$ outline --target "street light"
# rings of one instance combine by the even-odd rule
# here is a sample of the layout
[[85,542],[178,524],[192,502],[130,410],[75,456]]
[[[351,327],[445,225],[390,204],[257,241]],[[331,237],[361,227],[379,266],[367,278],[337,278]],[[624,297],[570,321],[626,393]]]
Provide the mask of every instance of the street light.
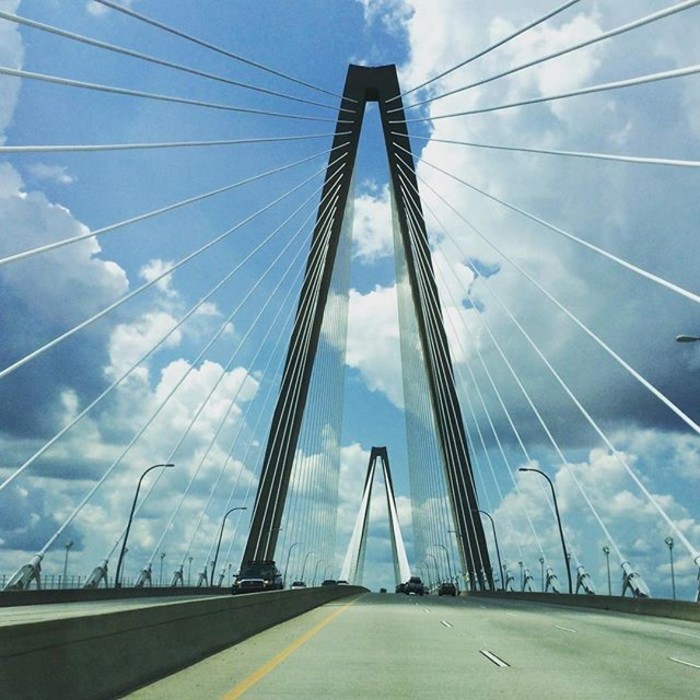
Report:
[[234,507],[225,513],[222,522],[220,530],[215,554],[214,558],[212,562],[211,579],[211,586],[214,587],[214,580],[216,564],[219,554],[222,537],[227,516],[234,511],[238,511],[247,510],[247,507]]
[[152,470],[161,467],[170,468],[175,466],[171,463],[165,464],[156,464],[146,469],[142,474],[138,482],[127,525],[122,543],[122,546],[119,557],[115,577],[115,588],[121,587],[120,576],[122,564],[125,553],[127,541],[135,510],[138,496],[142,481],[146,474]]
[[71,548],[72,548],[74,544],[73,540],[70,540],[64,545],[65,549],[65,557],[63,574],[63,578],[62,587],[63,589],[67,588],[67,580],[68,558],[69,552]]
[[518,561],[519,569],[520,567],[521,583],[521,592],[525,591],[524,590],[524,565],[523,561]]
[[602,550],[605,555],[606,559],[607,576],[608,586],[608,595],[610,596],[612,595],[611,582],[610,563],[609,558],[610,553],[610,549],[607,545],[602,547]]
[[503,567],[501,562],[501,558],[494,520],[490,514],[484,510],[478,509],[475,511],[479,513],[488,517],[491,523],[494,540],[497,556],[499,567],[500,576],[503,586],[502,590],[505,590],[505,584],[502,577]]
[[433,547],[440,547],[445,551],[448,569],[448,577],[450,581],[453,581],[452,568],[451,561],[448,550],[446,546],[442,544],[433,544]]
[[676,342],[685,343],[695,342],[700,341],[700,336],[682,335],[676,335]]
[[[426,562],[423,561],[417,564],[417,566],[423,579],[428,582],[429,590],[432,590],[433,584],[429,566]],[[425,565],[426,569],[423,569],[423,565]],[[427,571],[427,577],[425,572],[425,571]]]
[[536,472],[545,478],[550,486],[558,525],[561,541],[564,556],[564,560],[568,579],[569,594],[573,594],[573,590],[569,555],[566,548],[561,520],[554,486],[550,478],[541,470],[532,468],[520,467],[518,471],[525,472]]
[[315,566],[313,575],[312,580],[312,586],[316,586],[316,579],[319,565],[324,561],[322,559],[318,559]]
[[306,565],[309,557],[316,553],[313,551],[309,551],[305,556],[303,563],[300,579],[302,582],[305,581],[304,577]]
[[433,561],[436,574],[436,582],[442,582],[443,578],[439,568],[438,562],[435,556],[431,553],[425,553],[426,560],[429,556]]
[[161,551],[160,558],[159,583],[158,585],[161,587],[163,586],[163,564],[166,553]]
[[191,555],[189,558],[188,556],[188,572],[187,585],[190,586],[191,584],[191,569],[193,558]]
[[669,550],[671,570],[672,592],[672,596],[674,601],[676,599],[675,578],[673,552],[674,542],[673,538],[669,536],[665,538],[664,542],[668,546]]
[[543,556],[539,557],[539,559],[541,566],[541,592],[544,592],[545,584],[545,577],[544,568],[545,560]]
[[288,568],[291,554],[292,550],[297,546],[303,544],[302,542],[294,542],[289,548],[286,560],[284,571],[284,577],[283,579],[285,587],[286,585]]

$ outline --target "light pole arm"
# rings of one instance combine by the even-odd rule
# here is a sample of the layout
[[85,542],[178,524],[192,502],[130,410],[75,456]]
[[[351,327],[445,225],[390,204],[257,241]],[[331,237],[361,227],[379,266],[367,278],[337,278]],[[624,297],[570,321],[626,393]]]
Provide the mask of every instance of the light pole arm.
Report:
[[121,548],[115,575],[115,588],[120,587],[120,576],[122,564],[125,553],[127,541],[136,507],[138,496],[142,482],[147,473],[154,469],[161,467],[169,468],[175,465],[171,463],[166,464],[156,464],[146,469],[142,474],[138,482],[131,509]]
[[503,580],[503,566],[502,566],[500,550],[497,536],[496,532],[495,523],[493,517],[486,511],[479,509],[478,508],[477,512],[487,516],[491,524],[497,556],[499,568],[499,577],[501,581],[502,586],[502,590],[505,590],[505,583]]
[[568,581],[569,594],[573,594],[573,589],[571,572],[570,568],[569,555],[566,547],[562,524],[555,491],[553,483],[547,474],[540,470],[532,468],[521,467],[518,471],[529,471],[538,473],[546,479],[549,485],[552,495],[557,522],[561,541]]
[[248,509],[245,507],[234,507],[225,513],[224,517],[223,517],[214,558],[212,562],[211,585],[213,588],[214,584],[214,580],[216,565],[218,558],[221,543],[225,524],[227,518],[229,514],[235,511],[242,511]]

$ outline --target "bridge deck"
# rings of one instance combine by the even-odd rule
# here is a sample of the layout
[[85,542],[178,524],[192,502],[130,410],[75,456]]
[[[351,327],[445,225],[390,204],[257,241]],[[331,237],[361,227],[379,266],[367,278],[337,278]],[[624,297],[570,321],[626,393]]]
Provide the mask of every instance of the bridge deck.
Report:
[[139,690],[127,696],[139,700],[177,697],[218,698],[254,697],[295,698],[454,698],[477,694],[481,697],[526,697],[643,698],[695,698],[700,678],[700,625],[693,622],[634,616],[618,613],[547,607],[526,602],[369,594],[353,602],[337,601],[277,626],[185,670]]

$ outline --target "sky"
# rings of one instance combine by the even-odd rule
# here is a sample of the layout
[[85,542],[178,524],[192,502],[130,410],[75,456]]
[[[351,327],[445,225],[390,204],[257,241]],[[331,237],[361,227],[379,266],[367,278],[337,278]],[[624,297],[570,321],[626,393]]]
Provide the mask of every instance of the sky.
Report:
[[[138,476],[147,465],[173,460],[177,466],[162,475],[130,536],[129,571],[138,571],[154,549],[167,553],[167,571],[190,554],[199,562],[218,532],[220,517],[199,517],[212,492],[254,496],[252,458],[266,437],[257,419],[284,351],[304,257],[348,64],[396,64],[404,91],[422,84],[554,9],[554,2],[450,0],[309,0],[223,3],[132,0],[132,9],[251,61],[328,91],[324,93],[193,44],[87,0],[0,0],[0,10],[196,69],[317,103],[297,102],[158,66],[0,19],[0,66],[148,93],[186,97],[198,106],[0,76],[0,146],[266,139],[313,135],[318,138],[229,146],[102,152],[0,153],[0,257],[87,233],[290,164],[288,169],[166,213],[34,257],[0,266],[0,368],[6,367],[144,284],[152,285],[102,319],[0,379],[0,477],[7,478],[169,332],[167,338],[113,392],[0,493],[0,574],[11,574],[43,546],[108,469],[106,482],[49,549],[44,574],[61,573],[66,542],[73,541],[70,569],[85,576],[111,550],[123,527]],[[692,420],[699,420],[700,344],[675,344],[677,333],[700,334],[696,303],[639,276],[465,186],[465,182],[697,295],[698,169],[491,150],[453,142],[700,161],[700,84],[697,75],[560,100],[462,116],[446,116],[700,64],[700,9],[696,8],[468,91],[461,88],[670,6],[667,0],[612,4],[582,0],[542,25],[403,99],[406,106],[458,90],[455,94],[407,110],[436,273],[482,504],[493,515],[511,572],[521,560],[538,575],[540,554],[558,568],[559,545],[546,493],[537,475],[516,472],[525,463],[542,469],[554,480],[571,547],[602,593],[607,588],[603,546],[613,541],[658,598],[671,595],[668,536],[673,536],[677,595],[693,599],[698,569],[682,539],[700,547],[700,442],[697,435],[510,264],[511,259]],[[409,558],[413,541],[400,368],[387,164],[374,107],[367,114],[356,167],[344,426],[339,446],[338,562],[352,530],[371,446],[388,445]],[[386,516],[375,510],[366,582],[372,587],[391,584]],[[617,450],[615,456],[508,316],[512,314]],[[565,457],[565,466],[503,358],[507,358]],[[160,276],[178,261],[230,229],[232,233],[168,276]],[[245,515],[233,534],[232,562],[245,541]],[[236,266],[235,276],[209,297],[210,289]],[[207,107],[201,104],[234,105],[257,114]],[[234,439],[251,445],[251,454],[239,447],[226,459]],[[204,298],[185,325],[176,321]],[[587,509],[577,481],[596,510]],[[188,492],[175,518],[172,510]]]

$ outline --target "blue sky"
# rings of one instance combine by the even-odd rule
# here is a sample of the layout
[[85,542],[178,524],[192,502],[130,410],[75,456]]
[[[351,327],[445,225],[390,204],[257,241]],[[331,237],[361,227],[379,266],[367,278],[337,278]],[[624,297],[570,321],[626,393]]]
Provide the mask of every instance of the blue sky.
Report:
[[[10,573],[41,547],[191,364],[205,342],[260,277],[313,208],[331,138],[286,143],[107,153],[0,154],[0,243],[2,255],[106,226],[316,154],[313,160],[243,188],[48,254],[0,268],[3,367],[101,309],[309,177],[308,186],[85,332],[0,381],[0,475],[7,477],[147,348],[306,198],[312,199],[285,229],[97,410],[0,495],[0,572]],[[482,452],[476,426],[470,428],[483,481],[482,504],[497,516],[511,569],[521,556],[537,571],[538,546],[522,516],[525,505],[548,559],[557,562],[557,543],[546,503],[533,475],[516,474],[517,491],[508,475],[526,460],[482,368],[481,357],[505,396],[530,458],[555,479],[575,547],[601,591],[604,587],[603,535],[572,481],[579,479],[626,556],[659,596],[669,595],[668,553],[662,540],[672,532],[541,364],[491,294],[503,298],[689,542],[698,544],[698,438],[552,306],[426,187],[427,221],[460,385],[471,400],[488,451]],[[696,75],[644,86],[473,116],[413,123],[414,148],[425,160],[649,271],[697,293],[697,169],[618,163],[480,149],[440,143],[439,139],[538,148],[700,160],[700,100]],[[83,0],[3,0],[0,9],[180,64],[327,104],[327,110],[204,80],[0,20],[0,65],[147,92],[326,119],[311,121],[238,113],[81,90],[0,76],[0,144],[17,145],[193,141],[333,133],[337,99],[275,77]],[[132,9],[337,95],[341,91],[348,63],[397,64],[402,86],[412,88],[553,8],[548,2],[425,0],[360,0],[212,3],[133,0]],[[674,344],[676,333],[698,333],[697,305],[553,235],[421,163],[418,175],[690,416],[696,418],[700,346]],[[406,473],[386,164],[374,110],[369,110],[356,173],[355,232],[338,547],[349,534],[371,445],[387,443],[410,546],[410,497]],[[503,80],[410,111],[426,118],[700,64],[700,14],[696,8]],[[117,536],[141,467],[163,460],[282,274],[289,251],[190,374],[155,426],[134,448],[65,535],[76,540],[72,564],[83,574],[105,556]],[[180,471],[165,475],[133,536],[133,567],[149,555],[232,396],[241,388],[214,457],[221,457],[240,424],[252,431],[246,409],[265,388],[262,329],[245,345],[175,460]],[[669,6],[653,0],[613,6],[582,0],[561,15],[417,95],[422,99],[465,85]],[[164,546],[172,555],[190,535],[217,469],[208,463]],[[571,466],[564,469],[479,319],[483,315],[549,424]],[[679,591],[691,598],[697,572],[687,551],[676,543]],[[368,573],[374,586],[392,579],[380,544]],[[60,570],[62,537],[47,558],[45,571]],[[218,518],[206,516],[202,541],[212,541]],[[502,445],[492,436],[480,391]],[[269,310],[271,320],[283,297],[275,294]],[[475,279],[468,261],[489,272]]]

